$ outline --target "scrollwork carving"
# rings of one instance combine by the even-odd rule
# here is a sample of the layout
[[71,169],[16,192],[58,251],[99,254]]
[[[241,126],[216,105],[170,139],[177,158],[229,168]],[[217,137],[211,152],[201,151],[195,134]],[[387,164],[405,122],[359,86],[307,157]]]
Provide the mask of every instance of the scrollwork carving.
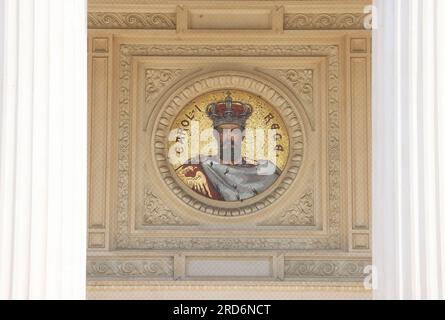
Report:
[[152,278],[173,277],[173,263],[172,259],[146,260],[102,260],[102,261],[93,259],[88,261],[87,268],[87,274],[89,278],[121,278],[119,277],[128,278]]
[[307,69],[303,70],[293,69],[287,70],[279,70],[280,76],[290,82],[297,91],[298,96],[304,101],[312,103],[313,101],[313,70]]
[[159,93],[161,89],[167,85],[176,78],[182,74],[182,70],[176,69],[170,70],[172,69],[145,69],[145,99],[147,103],[151,101]]
[[284,270],[285,277],[296,278],[349,278],[347,279],[356,278],[361,279],[365,277],[364,268],[372,263],[369,261],[304,261],[288,260],[285,261]]
[[176,29],[176,14],[172,13],[139,13],[105,12],[90,12],[88,15],[88,28],[93,29]]
[[284,14],[284,29],[287,30],[332,30],[339,29],[356,30],[365,29],[364,22],[366,15],[362,13],[334,13],[330,14],[326,13],[316,14],[299,13],[291,14]]

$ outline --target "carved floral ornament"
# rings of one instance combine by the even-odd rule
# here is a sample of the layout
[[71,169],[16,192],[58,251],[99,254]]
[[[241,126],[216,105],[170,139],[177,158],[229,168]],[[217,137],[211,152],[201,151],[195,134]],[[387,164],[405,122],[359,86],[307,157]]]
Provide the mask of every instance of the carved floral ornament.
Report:
[[[156,122],[158,126],[153,129],[153,140],[155,162],[165,182],[175,195],[187,205],[204,213],[220,216],[238,216],[252,214],[270,205],[279,199],[282,194],[293,184],[297,177],[300,168],[303,162],[305,138],[304,130],[301,118],[296,107],[289,99],[279,92],[270,84],[256,76],[235,72],[223,72],[198,77],[176,91],[163,106]],[[203,94],[220,90],[234,90],[248,92],[256,96],[260,96],[274,107],[284,120],[289,136],[290,145],[286,146],[288,153],[287,165],[282,172],[279,178],[267,191],[246,201],[239,201],[236,206],[228,207],[226,202],[216,201],[207,201],[189,191],[187,187],[177,179],[177,174],[168,159],[168,141],[164,138],[169,136],[169,131],[178,113],[195,98]]]

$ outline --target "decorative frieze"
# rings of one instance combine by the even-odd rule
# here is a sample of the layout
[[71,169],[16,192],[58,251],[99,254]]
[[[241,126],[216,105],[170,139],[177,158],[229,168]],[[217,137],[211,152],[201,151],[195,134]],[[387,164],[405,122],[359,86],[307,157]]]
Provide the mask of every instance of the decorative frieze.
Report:
[[113,12],[88,12],[88,28],[93,29],[176,29],[176,13],[135,13]]
[[290,13],[284,15],[284,30],[333,30],[337,29],[356,30],[365,29],[365,20],[367,15],[363,13]]
[[354,279],[361,280],[366,276],[365,271],[365,266],[371,265],[371,261],[365,260],[360,260],[356,261],[350,260],[349,261],[309,260],[302,261],[298,260],[285,260],[284,267],[284,276],[288,278],[298,278],[300,279],[317,278],[329,280],[336,279],[342,279],[342,278],[350,280]]
[[119,234],[116,245],[118,249],[136,249],[159,250],[331,250],[338,249],[339,243],[335,234],[329,237],[305,237],[283,238],[273,237],[243,238],[239,237],[235,238],[227,237],[181,237],[179,238],[130,236],[129,234]]
[[167,278],[171,278],[173,275],[173,258],[145,259],[131,259],[131,258],[119,260],[105,259],[99,259],[89,258],[87,265],[87,276],[91,279],[121,278],[128,279]]
[[[88,28],[93,29],[159,29],[172,30],[176,29],[177,19],[176,13],[150,13],[128,12],[88,12]],[[363,13],[289,13],[283,15],[283,30],[364,30],[365,26],[367,15]]]

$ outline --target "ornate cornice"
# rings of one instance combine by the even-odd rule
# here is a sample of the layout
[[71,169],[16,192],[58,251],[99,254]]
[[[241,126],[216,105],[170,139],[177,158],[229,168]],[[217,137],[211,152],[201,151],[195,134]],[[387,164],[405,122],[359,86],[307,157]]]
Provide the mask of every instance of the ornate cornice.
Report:
[[93,29],[176,29],[176,13],[132,13],[110,12],[88,12],[88,28]]

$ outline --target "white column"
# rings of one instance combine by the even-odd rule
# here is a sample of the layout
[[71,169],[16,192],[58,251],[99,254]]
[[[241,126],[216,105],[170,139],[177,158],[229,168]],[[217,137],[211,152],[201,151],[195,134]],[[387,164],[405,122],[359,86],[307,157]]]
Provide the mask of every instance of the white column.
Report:
[[1,0],[0,36],[3,41],[0,58],[1,81],[0,94],[0,295],[0,299],[83,299],[85,295],[87,156],[87,59],[86,0]]
[[445,299],[445,129],[444,32],[445,0],[375,0],[378,26],[373,35],[373,230],[373,259],[377,273],[375,293],[376,299]]

